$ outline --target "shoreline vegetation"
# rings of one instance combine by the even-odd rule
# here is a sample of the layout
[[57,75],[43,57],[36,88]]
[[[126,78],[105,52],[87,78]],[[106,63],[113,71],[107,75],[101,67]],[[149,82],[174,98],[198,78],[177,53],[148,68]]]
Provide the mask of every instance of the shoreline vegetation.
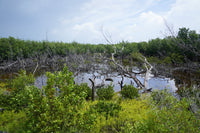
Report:
[[[0,82],[0,132],[91,132],[112,132],[116,133],[120,132],[124,133],[129,132],[137,133],[154,132],[200,132],[200,92],[198,80],[193,86],[181,87],[177,92],[176,97],[167,90],[152,90],[146,87],[149,73],[170,75],[182,70],[187,76],[187,73],[194,73],[200,76],[200,34],[186,28],[180,28],[177,36],[169,36],[162,39],[153,39],[147,42],[132,43],[123,41],[117,44],[101,44],[97,45],[87,44],[80,44],[76,42],[69,43],[42,41],[33,41],[16,39],[12,37],[6,38],[0,38],[0,70],[1,74],[9,72],[15,73],[14,78],[6,82]],[[75,85],[74,77],[83,71],[90,71],[94,72],[99,69],[103,69],[104,75],[109,73],[114,70],[118,72],[121,76],[121,82],[119,82],[121,88],[120,92],[115,93],[113,89],[112,79],[108,77],[103,80],[111,81],[111,85],[105,85],[103,81],[100,85],[95,82],[98,78],[95,74],[89,79],[92,84],[92,89],[85,83]],[[46,69],[47,83],[40,89],[34,86],[35,79],[34,75],[42,69]],[[124,84],[124,76],[131,77],[138,86],[137,88],[131,85]],[[144,84],[139,80],[136,75],[141,73],[145,75]],[[139,72],[133,71],[132,66],[142,69]],[[109,67],[103,67],[106,63]],[[141,94],[140,88],[144,90]]]
[[68,71],[67,67],[64,67],[62,71],[52,73],[48,72],[46,73],[47,79],[47,85],[40,89],[34,86],[34,78],[32,74],[27,75],[25,71],[21,71],[11,82],[7,83],[1,84],[0,88],[0,131],[13,132],[92,132],[133,132],[137,133],[139,132],[143,133],[148,132],[199,132],[200,118],[199,114],[200,108],[199,95],[199,89],[195,87],[191,88],[184,88],[178,92],[179,98],[175,97],[169,92],[166,90],[155,90],[150,93],[139,94],[138,89],[130,85],[123,86],[122,91],[114,94],[113,85],[106,86],[97,90],[95,98],[97,100],[92,101],[92,90],[84,83],[80,85],[74,83],[73,73]]

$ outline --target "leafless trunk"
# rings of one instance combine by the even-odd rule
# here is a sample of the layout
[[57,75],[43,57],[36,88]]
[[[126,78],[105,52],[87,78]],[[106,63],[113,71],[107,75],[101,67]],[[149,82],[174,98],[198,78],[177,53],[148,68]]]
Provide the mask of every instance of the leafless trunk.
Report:
[[121,75],[122,79],[120,82],[118,81],[119,86],[120,84],[120,88],[122,91],[124,81],[124,77],[125,76]]
[[[145,92],[148,89],[147,86],[148,88],[147,84],[149,77],[149,75],[151,71],[153,68],[153,66],[147,61],[146,57],[143,56],[139,57],[144,63],[146,69],[145,71],[137,72],[129,71],[129,70],[124,68],[124,66],[116,62],[115,57],[114,59],[114,54],[116,53],[112,53],[112,57],[111,61],[118,67],[119,67],[122,72],[124,75],[125,76],[133,79],[139,88],[144,90]],[[145,74],[144,80],[144,84],[142,84],[140,80],[135,76],[139,74]]]
[[110,78],[103,77],[105,78],[103,79],[102,79],[101,83],[97,84],[96,83],[96,78],[98,77],[93,74],[93,78],[91,79],[90,77],[89,79],[92,84],[92,101],[96,100],[95,99],[95,95],[96,89],[100,88],[105,86],[105,81],[114,81]]
[[95,78],[93,79],[89,78],[90,82],[91,80],[92,86],[92,101],[96,100],[95,99]]
[[[117,47],[113,46],[114,50],[114,53],[112,53],[112,58],[107,60],[109,60],[113,62],[121,71],[121,73],[125,76],[133,79],[137,85],[138,87],[139,88],[144,90],[144,92],[146,92],[151,89],[146,88],[148,87],[147,85],[149,84],[147,84],[149,77],[149,73],[150,75],[152,68],[153,70],[153,66],[147,61],[146,57],[142,56],[142,55],[139,57],[137,58],[141,58],[140,59],[144,64],[146,69],[145,71],[137,72],[133,72],[132,70],[130,71],[127,69],[121,64],[120,64],[115,60],[114,55],[115,53],[116,55],[116,48]],[[111,44],[112,44],[111,37],[112,36],[108,36],[103,30],[103,26],[102,28],[102,32],[101,30],[103,36],[108,43]],[[135,76],[139,74],[145,74],[144,80],[144,84],[142,84],[140,80]],[[124,47],[123,45],[121,52],[123,51]],[[122,89],[122,83],[120,83],[121,87]]]
[[143,60],[146,70],[144,81],[144,86],[145,90],[143,91],[147,91],[148,87],[148,83],[149,75],[150,74],[152,69],[153,69],[153,66],[147,61],[146,57],[142,56],[141,58],[140,56],[141,60]]

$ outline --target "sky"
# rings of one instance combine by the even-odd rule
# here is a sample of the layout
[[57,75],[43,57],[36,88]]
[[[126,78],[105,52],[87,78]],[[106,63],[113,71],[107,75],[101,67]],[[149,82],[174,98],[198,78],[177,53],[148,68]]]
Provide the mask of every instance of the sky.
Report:
[[104,44],[108,42],[104,39],[103,34],[107,36],[113,43],[117,43],[123,41],[135,42],[148,41],[152,39],[165,37],[170,35],[166,27],[166,23],[176,33],[180,27],[186,27],[192,30],[196,30],[197,33],[200,33],[200,7],[199,9],[200,0],[0,0],[0,38],[11,36],[19,39],[41,41],[43,40],[65,42],[70,42],[75,41],[81,43]]

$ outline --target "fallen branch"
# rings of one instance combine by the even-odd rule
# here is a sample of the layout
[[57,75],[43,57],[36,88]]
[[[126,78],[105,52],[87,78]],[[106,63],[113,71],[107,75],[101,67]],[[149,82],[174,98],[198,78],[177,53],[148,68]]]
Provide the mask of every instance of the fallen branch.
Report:
[[34,75],[38,67],[38,61],[37,64],[34,71],[33,70],[33,75]]
[[19,61],[16,61],[6,66],[1,66],[0,69],[5,70],[18,62]]

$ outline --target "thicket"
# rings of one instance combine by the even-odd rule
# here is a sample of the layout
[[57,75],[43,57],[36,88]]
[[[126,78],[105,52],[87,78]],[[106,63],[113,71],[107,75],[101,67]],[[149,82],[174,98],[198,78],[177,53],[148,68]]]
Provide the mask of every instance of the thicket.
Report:
[[140,97],[139,96],[139,94],[138,89],[131,85],[125,85],[121,91],[122,92],[120,92],[123,98],[127,98],[132,99]]
[[160,61],[167,64],[177,64],[184,63],[189,61],[198,62],[200,61],[200,34],[196,33],[196,31],[191,30],[187,28],[180,28],[176,36],[169,36],[162,39],[156,38],[158,39],[153,39],[147,42],[132,43],[128,42],[121,42],[117,44],[110,45],[98,44],[100,45],[86,44],[80,44],[76,42],[68,43],[59,42],[39,41],[22,40],[11,37],[7,38],[0,38],[0,62],[19,59],[24,58],[36,58],[40,56],[47,55],[50,57],[57,55],[62,56],[66,56],[76,54],[84,54],[105,53],[109,57],[114,50],[113,45],[115,45],[117,52],[115,56],[124,58],[126,57],[130,57],[131,54],[139,52],[148,57],[153,61]]
[[114,85],[110,85],[97,89],[97,93],[96,91],[99,100],[111,100],[114,95],[114,88],[113,90]]
[[[1,110],[0,115],[0,131],[13,132],[90,132],[133,132],[137,133],[156,132],[200,132],[199,102],[195,101],[191,101],[195,95],[194,93],[198,93],[200,89],[191,89],[190,93],[185,90],[181,92],[181,98],[174,97],[172,94],[165,90],[153,91],[151,95],[143,94],[136,99],[131,97],[124,100],[118,92],[110,100],[95,100],[97,101],[85,100],[88,96],[88,86],[85,84],[80,85],[74,84],[74,78],[72,73],[67,70],[67,66],[61,71],[52,73],[48,72],[46,74],[47,78],[47,85],[40,89],[33,85],[34,78],[30,75],[26,75],[24,70],[10,83],[6,84],[1,83],[0,87],[0,106]],[[195,104],[196,106],[195,111],[193,111],[191,105]]]

